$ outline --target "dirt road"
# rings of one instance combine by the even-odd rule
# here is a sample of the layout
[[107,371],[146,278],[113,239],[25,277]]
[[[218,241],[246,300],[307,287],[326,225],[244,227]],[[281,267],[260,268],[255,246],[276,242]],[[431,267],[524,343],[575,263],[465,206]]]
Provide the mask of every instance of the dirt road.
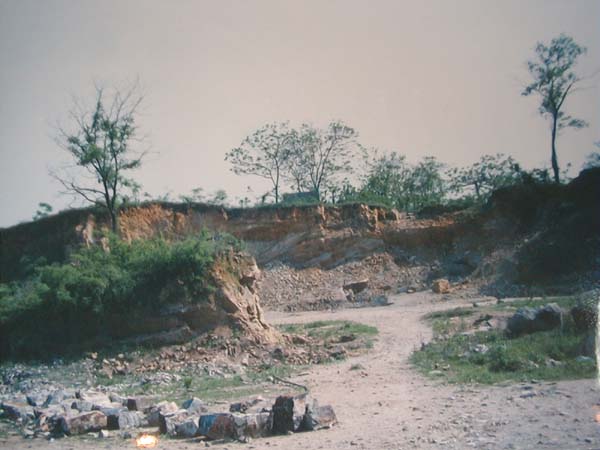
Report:
[[[334,405],[340,424],[329,430],[253,440],[250,444],[233,443],[210,445],[216,449],[349,449],[564,449],[600,449],[600,424],[595,422],[595,415],[600,412],[600,390],[594,380],[509,385],[505,386],[456,386],[426,379],[411,368],[408,358],[412,350],[430,338],[431,331],[420,319],[426,312],[458,306],[458,301],[442,302],[433,294],[412,294],[393,297],[394,304],[386,307],[340,310],[335,312],[269,313],[267,318],[270,323],[295,323],[319,320],[348,319],[376,326],[381,331],[377,342],[368,354],[341,363],[314,367],[305,375],[292,380],[307,385],[321,402]],[[55,442],[15,440],[9,448],[48,448],[57,449],[102,448],[111,449],[134,448],[133,443],[113,438],[104,441],[98,440],[64,439]],[[195,449],[205,443],[161,440],[158,448],[168,450]],[[354,364],[360,364],[364,369],[350,370]]]

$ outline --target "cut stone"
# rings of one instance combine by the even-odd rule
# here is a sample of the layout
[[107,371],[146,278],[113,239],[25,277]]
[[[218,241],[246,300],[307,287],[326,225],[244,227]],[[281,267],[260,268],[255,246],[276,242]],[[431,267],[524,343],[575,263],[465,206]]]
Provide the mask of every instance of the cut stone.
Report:
[[58,422],[59,430],[68,435],[73,435],[82,434],[90,432],[97,432],[107,427],[107,419],[106,415],[99,411],[89,411],[91,412],[86,412],[73,416],[62,416]]
[[307,394],[303,394],[296,396],[278,396],[272,409],[272,430],[274,434],[285,434],[289,432],[295,432],[300,430],[303,422],[308,400]]

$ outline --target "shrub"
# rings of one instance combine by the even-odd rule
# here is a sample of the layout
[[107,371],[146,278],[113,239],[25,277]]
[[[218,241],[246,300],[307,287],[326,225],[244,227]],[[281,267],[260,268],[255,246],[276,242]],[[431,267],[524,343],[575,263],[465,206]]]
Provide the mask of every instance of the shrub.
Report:
[[35,267],[31,276],[23,281],[0,285],[0,356],[27,356],[44,357],[51,353],[64,352],[69,347],[80,347],[87,341],[111,337],[106,322],[116,315],[133,319],[139,315],[158,311],[160,307],[176,301],[197,302],[204,300],[214,289],[210,275],[210,269],[216,256],[231,248],[239,249],[240,243],[228,235],[212,235],[205,232],[173,243],[159,238],[126,242],[112,235],[108,237],[108,250],[98,246],[81,249],[72,254],[66,263],[42,264]]
[[524,368],[525,364],[523,360],[516,354],[510,351],[506,346],[501,345],[492,349],[488,358],[490,362],[490,370],[494,372],[515,372]]

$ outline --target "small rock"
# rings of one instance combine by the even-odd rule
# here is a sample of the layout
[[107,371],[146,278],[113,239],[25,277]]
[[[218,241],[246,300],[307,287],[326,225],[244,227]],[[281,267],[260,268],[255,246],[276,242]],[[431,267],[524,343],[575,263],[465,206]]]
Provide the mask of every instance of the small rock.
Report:
[[477,344],[473,346],[472,345],[471,349],[474,353],[485,354],[489,351],[489,347],[487,345],[483,344]]
[[563,365],[564,365],[564,363],[560,361],[550,358],[545,361],[546,367],[559,367]]
[[535,397],[537,396],[537,393],[534,391],[530,391],[520,395],[520,399],[521,398],[525,399]]
[[441,294],[445,294],[450,292],[450,284],[448,280],[446,279],[438,279],[433,282],[432,287],[433,292],[436,293]]
[[124,432],[119,433],[122,439],[126,440],[127,439],[132,439],[133,437],[132,433],[128,431],[124,431]]

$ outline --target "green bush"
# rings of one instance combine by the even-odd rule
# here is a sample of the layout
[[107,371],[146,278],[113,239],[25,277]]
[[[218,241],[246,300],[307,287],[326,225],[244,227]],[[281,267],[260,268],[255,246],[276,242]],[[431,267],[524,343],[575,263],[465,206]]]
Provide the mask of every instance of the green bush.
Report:
[[517,354],[512,352],[504,345],[500,345],[491,349],[488,357],[484,359],[483,355],[478,355],[482,361],[477,361],[478,365],[484,365],[487,359],[489,363],[489,367],[492,372],[515,372],[525,368],[525,361]]
[[210,276],[210,268],[217,254],[232,248],[239,249],[240,243],[228,235],[211,235],[205,232],[173,243],[162,239],[138,240],[129,243],[108,235],[108,249],[97,246],[81,249],[72,254],[65,264],[42,264],[35,267],[31,276],[23,281],[0,285],[0,356],[26,356],[43,357],[81,346],[86,342],[111,337],[105,322],[115,316],[135,317],[158,310],[161,306],[177,301],[198,302],[206,298],[214,288]]

